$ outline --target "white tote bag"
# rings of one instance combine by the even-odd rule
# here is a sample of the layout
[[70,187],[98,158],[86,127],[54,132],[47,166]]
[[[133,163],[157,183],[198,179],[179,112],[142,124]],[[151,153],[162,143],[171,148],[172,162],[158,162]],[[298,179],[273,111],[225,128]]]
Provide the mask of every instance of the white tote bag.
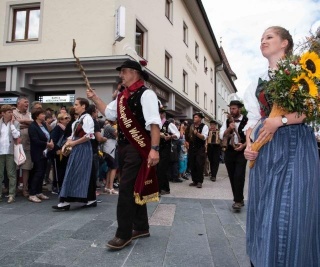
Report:
[[24,151],[23,148],[22,144],[14,144],[14,159],[15,163],[19,166],[25,163],[26,160],[26,156]]

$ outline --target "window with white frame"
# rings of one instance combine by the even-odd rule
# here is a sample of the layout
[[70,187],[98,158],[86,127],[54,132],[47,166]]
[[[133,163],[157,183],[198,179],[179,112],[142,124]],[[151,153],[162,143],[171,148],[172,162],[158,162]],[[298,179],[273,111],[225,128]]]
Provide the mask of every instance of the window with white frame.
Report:
[[166,50],[165,55],[165,77],[170,80],[172,80],[172,57]]
[[173,9],[173,1],[171,0],[165,0],[165,14],[169,21],[172,23]]
[[147,30],[142,25],[139,21],[136,21],[136,31],[135,44],[135,48],[138,55],[143,58],[146,58],[146,46]]
[[204,93],[204,108],[207,109],[207,95],[208,94]]
[[199,86],[196,82],[195,87],[195,100],[198,104],[199,102]]
[[11,36],[10,41],[16,42],[21,41],[36,41],[39,39],[40,23],[40,3],[36,3],[31,6],[29,5],[24,7],[23,5],[17,6],[12,6],[10,12],[12,12],[12,26],[12,32]]
[[195,42],[195,58],[199,63],[199,44],[198,46],[197,42]]
[[187,94],[188,94],[188,76],[187,72],[183,70],[183,92]]
[[213,114],[213,100],[211,100],[210,103],[210,113]]
[[183,40],[186,45],[188,45],[188,28],[185,22],[183,22]]

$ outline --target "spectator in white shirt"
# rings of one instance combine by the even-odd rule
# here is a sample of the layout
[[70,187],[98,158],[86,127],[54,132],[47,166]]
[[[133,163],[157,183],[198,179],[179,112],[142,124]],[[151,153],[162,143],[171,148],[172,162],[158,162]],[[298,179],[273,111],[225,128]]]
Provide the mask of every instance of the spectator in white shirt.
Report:
[[[11,105],[3,105],[1,108],[1,113],[2,117],[0,120],[0,144],[1,142],[0,151],[0,186],[4,178],[4,170],[6,167],[7,174],[9,181],[9,193],[8,204],[15,202],[16,186],[16,166],[13,153],[14,149],[14,144],[20,136],[20,126],[18,121],[16,121],[13,115],[13,109]],[[2,201],[2,196],[0,190],[0,201]]]

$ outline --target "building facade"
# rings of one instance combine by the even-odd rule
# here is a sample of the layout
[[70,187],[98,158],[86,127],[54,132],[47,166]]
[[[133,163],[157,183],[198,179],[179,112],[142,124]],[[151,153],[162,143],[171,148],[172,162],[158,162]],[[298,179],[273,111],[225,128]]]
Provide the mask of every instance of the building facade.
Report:
[[223,63],[216,68],[216,119],[220,125],[226,120],[228,115],[229,109],[229,104],[231,100],[240,100],[236,94],[237,90],[233,82],[237,79],[236,74],[232,70],[225,53],[222,47],[220,47],[220,51],[223,59]]
[[159,99],[173,117],[181,119],[191,119],[194,112],[202,111],[208,121],[216,117],[217,87],[217,75],[221,75],[222,81],[227,80],[228,93],[234,91],[234,85],[225,67],[222,73],[217,71],[217,66],[221,66],[224,60],[223,56],[218,46],[203,6],[200,0],[98,0],[94,1],[78,0],[51,1],[39,0],[0,0],[0,16],[1,20],[0,39],[0,103],[8,103],[20,95],[27,95],[30,101],[39,100],[43,102],[44,107],[56,108],[60,105],[71,105],[76,97],[84,97],[86,88],[81,75],[75,64],[72,52],[73,38],[76,42],[76,54],[80,59],[91,85],[106,102],[110,102],[118,79],[118,72],[114,69],[127,59],[134,59],[146,64],[145,69],[151,78],[146,84],[155,91]]

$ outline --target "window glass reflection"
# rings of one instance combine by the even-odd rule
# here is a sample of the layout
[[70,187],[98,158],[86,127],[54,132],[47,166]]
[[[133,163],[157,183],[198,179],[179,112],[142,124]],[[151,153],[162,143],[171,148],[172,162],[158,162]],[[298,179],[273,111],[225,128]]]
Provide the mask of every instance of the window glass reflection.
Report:
[[38,38],[39,34],[39,30],[40,14],[40,10],[32,10],[30,11],[29,20],[28,38],[29,39],[34,38]]
[[26,19],[26,11],[17,11],[16,16],[16,22],[15,35],[15,39],[25,39],[25,35]]

